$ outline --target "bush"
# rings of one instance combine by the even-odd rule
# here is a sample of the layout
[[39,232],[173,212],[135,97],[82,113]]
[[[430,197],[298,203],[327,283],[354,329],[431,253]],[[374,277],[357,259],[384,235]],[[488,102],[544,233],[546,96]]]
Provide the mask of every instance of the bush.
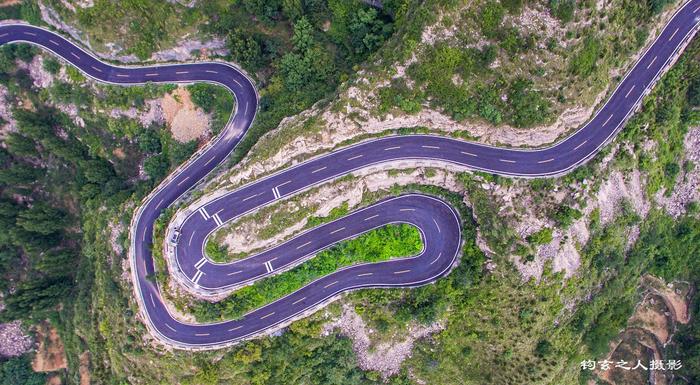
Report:
[[553,239],[553,230],[550,228],[544,228],[528,236],[527,239],[528,242],[534,245],[542,245],[550,243]]
[[549,6],[551,14],[555,17],[566,23],[572,20],[576,6],[576,0],[549,0]]
[[601,55],[602,47],[598,39],[590,36],[585,41],[582,47],[571,60],[570,67],[571,72],[579,76],[586,77],[592,74],[595,68],[598,59]]
[[482,34],[486,37],[490,39],[496,38],[499,34],[500,28],[504,15],[504,10],[500,4],[491,0],[482,7],[479,19]]
[[32,370],[29,360],[26,355],[19,357],[11,358],[0,364],[0,385],[43,385],[46,381],[46,375],[43,373],[37,373]]

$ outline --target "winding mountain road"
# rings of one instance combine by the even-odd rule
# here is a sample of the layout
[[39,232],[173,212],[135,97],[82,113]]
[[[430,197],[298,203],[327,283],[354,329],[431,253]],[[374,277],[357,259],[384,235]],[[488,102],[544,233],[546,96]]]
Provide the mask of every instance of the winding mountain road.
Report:
[[244,186],[192,210],[183,222],[179,241],[175,247],[176,267],[197,290],[216,292],[256,280],[302,262],[319,251],[340,241],[389,223],[410,223],[420,230],[426,247],[418,256],[378,263],[351,266],[324,277],[285,297],[235,320],[218,323],[190,324],[176,320],[162,301],[158,286],[147,278],[155,272],[151,251],[153,224],[162,211],[195,185],[230,154],[255,119],[258,103],[255,86],[239,69],[226,63],[214,62],[136,67],[120,67],[104,63],[72,42],[51,31],[23,24],[0,25],[0,43],[27,42],[46,48],[98,81],[124,85],[143,84],[148,82],[171,83],[212,82],[228,88],[236,97],[236,110],[220,134],[156,188],[136,211],[132,222],[130,259],[135,292],[149,329],[163,342],[178,348],[207,349],[222,347],[267,331],[284,324],[344,291],[366,287],[410,287],[429,283],[448,273],[458,256],[461,244],[460,220],[452,208],[437,198],[414,194],[388,199],[306,232],[265,252],[229,264],[215,264],[204,256],[204,245],[209,234],[230,220],[320,183],[372,165],[404,159],[441,161],[477,170],[517,177],[543,177],[560,175],[587,161],[618,132],[649,90],[697,30],[700,19],[700,0],[690,0],[676,12],[657,38],[621,82],[609,99],[587,124],[565,139],[547,148],[528,150],[501,148],[430,135],[391,136],[367,141],[320,156]]

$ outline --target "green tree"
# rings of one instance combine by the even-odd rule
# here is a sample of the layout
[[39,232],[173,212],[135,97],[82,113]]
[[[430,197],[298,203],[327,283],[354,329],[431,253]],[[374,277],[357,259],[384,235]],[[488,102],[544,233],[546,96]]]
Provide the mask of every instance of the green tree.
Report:
[[37,373],[32,370],[28,357],[26,356],[10,358],[7,361],[0,363],[0,385],[43,385],[46,381],[46,375],[43,373]]
[[29,208],[21,211],[17,217],[17,225],[21,227],[27,231],[44,235],[55,233],[63,229],[67,223],[67,217],[65,213],[59,209],[55,208],[44,202],[36,202]]

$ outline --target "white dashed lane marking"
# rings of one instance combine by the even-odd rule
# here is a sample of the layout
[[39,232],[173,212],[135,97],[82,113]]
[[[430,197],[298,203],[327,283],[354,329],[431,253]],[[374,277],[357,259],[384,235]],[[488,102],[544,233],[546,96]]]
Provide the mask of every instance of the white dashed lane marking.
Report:
[[434,149],[439,149],[441,148],[437,146],[425,145],[420,146],[423,148]]
[[237,330],[243,327],[244,326],[240,325],[233,328],[227,330],[229,331],[229,332]]
[[324,286],[324,289],[332,286],[338,283],[338,281],[335,281],[329,284]]
[[322,167],[312,171],[311,173],[313,174],[321,171],[326,169],[327,167],[325,166],[323,167]]
[[611,119],[612,119],[613,115],[611,114],[606,120],[603,124],[604,127]]
[[373,273],[369,272],[371,273],[364,273],[356,275],[359,277],[368,276],[374,275],[373,274]]
[[636,85],[632,85],[632,86],[628,91],[625,96],[626,99],[631,93],[634,89]]
[[243,199],[242,201],[246,201],[254,198],[260,195],[260,193],[258,193]]
[[554,158],[551,158],[549,159],[536,162],[539,164],[546,163],[550,162],[554,160]]
[[653,65],[657,58],[657,56],[654,56],[654,57],[651,62],[650,62],[646,68],[649,69],[651,69],[649,68]]
[[335,230],[331,232],[330,233],[330,234],[334,234],[339,232],[345,229],[345,227],[341,227],[341,228]]
[[585,144],[587,143],[587,140],[585,140],[582,142],[574,148],[574,151],[577,150]]
[[73,52],[71,52],[71,55],[75,57],[76,59],[80,59],[80,56]]
[[273,315],[274,314],[276,313],[274,312],[272,312],[264,316],[260,317],[261,320],[269,317]]
[[390,147],[384,148],[385,151],[390,150],[400,149],[402,147],[398,146],[392,146],[394,147]]
[[441,233],[441,230],[436,220],[433,217],[433,222],[435,223],[438,233]]
[[310,242],[312,241],[309,241],[301,245],[296,248],[297,250],[306,246],[312,243]]
[[675,36],[679,30],[679,28],[677,28],[673,33],[669,39],[667,40],[671,41]]
[[167,327],[171,330],[175,332],[177,332],[175,331],[177,330],[172,327],[167,323],[165,323],[166,328]]
[[438,255],[430,264],[431,265],[438,261],[441,256],[442,253],[440,252]]
[[503,159],[499,159],[499,161],[507,163],[516,163],[516,161],[515,160]]
[[375,214],[375,215],[365,218],[364,221],[366,221],[370,220],[379,216],[379,214]]
[[394,274],[402,274],[410,272],[411,271],[410,269],[408,270],[395,271]]
[[460,151],[460,153],[466,155],[474,157],[479,157],[476,154],[468,152],[462,151]]
[[305,299],[306,299],[306,297],[302,297],[302,298],[297,300],[292,303],[292,305],[295,305],[301,302]]
[[196,231],[193,231],[188,241],[188,246],[191,246],[191,242]]

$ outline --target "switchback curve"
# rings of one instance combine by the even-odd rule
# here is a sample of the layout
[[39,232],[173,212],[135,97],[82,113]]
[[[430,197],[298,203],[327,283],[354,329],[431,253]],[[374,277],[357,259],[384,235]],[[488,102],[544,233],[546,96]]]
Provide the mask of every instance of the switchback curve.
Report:
[[367,141],[323,155],[244,186],[197,208],[186,218],[176,250],[177,267],[192,283],[206,290],[215,290],[236,285],[271,274],[277,269],[301,261],[316,250],[386,223],[410,222],[420,229],[426,246],[418,257],[349,267],[322,278],[278,301],[250,313],[240,320],[217,323],[192,325],[175,320],[162,302],[157,285],[146,278],[155,272],[151,252],[153,223],[164,209],[203,178],[233,150],[252,123],[257,109],[257,92],[251,81],[237,67],[216,62],[135,67],[119,67],[104,63],[68,40],[48,30],[23,24],[0,25],[0,43],[26,42],[38,45],[54,53],[98,81],[125,85],[158,82],[186,83],[203,81],[221,84],[232,92],[236,99],[236,110],[219,136],[170,176],[146,198],[134,215],[132,223],[130,256],[135,292],[148,326],[161,341],[179,348],[217,348],[248,338],[276,327],[344,291],[362,287],[414,286],[431,282],[447,273],[458,255],[461,239],[458,219],[453,209],[439,199],[412,194],[383,201],[333,222],[314,229],[268,251],[244,260],[224,265],[213,264],[204,257],[201,249],[208,233],[238,216],[322,182],[374,164],[404,159],[431,159],[507,176],[526,177],[543,177],[563,174],[588,160],[618,132],[646,94],[697,30],[700,19],[700,0],[689,0],[673,16],[656,39],[627,74],[607,101],[587,124],[565,139],[549,147],[531,150],[501,148],[430,135],[393,136]]

